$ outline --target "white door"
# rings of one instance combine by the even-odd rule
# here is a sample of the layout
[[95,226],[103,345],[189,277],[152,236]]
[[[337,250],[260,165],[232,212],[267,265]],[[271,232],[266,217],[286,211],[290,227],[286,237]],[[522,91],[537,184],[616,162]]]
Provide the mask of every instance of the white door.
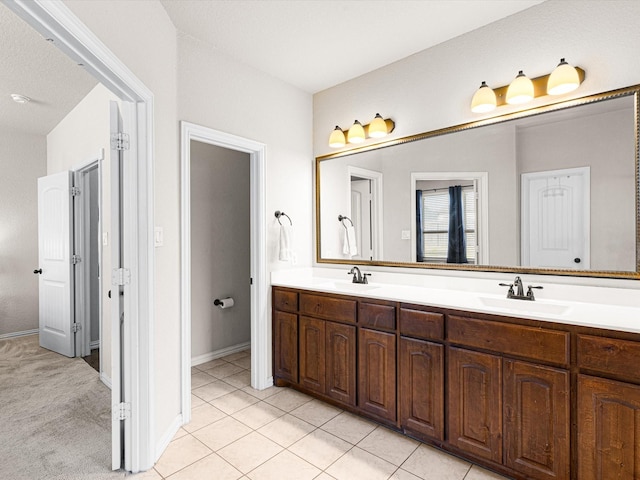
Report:
[[356,233],[356,237],[358,250],[358,254],[351,258],[355,259],[372,260],[373,256],[372,241],[371,195],[370,191],[371,187],[371,180],[351,179],[351,218],[353,221]]
[[[112,469],[127,468],[124,461],[125,435],[125,423],[129,420],[121,419],[121,406],[124,402],[121,371],[121,351],[123,339],[124,303],[124,287],[120,284],[117,272],[123,265],[123,253],[121,248],[122,232],[121,214],[122,202],[122,151],[117,148],[117,142],[112,141],[110,154],[111,214],[111,263],[112,267],[111,278],[110,304],[111,320],[111,370],[112,420]],[[122,121],[117,102],[110,101],[110,124],[111,138],[122,130]]]
[[590,174],[589,167],[522,174],[522,265],[546,268],[571,269],[590,269],[590,263],[590,199]]
[[39,266],[33,273],[39,273],[39,340],[42,347],[69,357],[75,357],[73,325],[74,321],[73,300],[73,265],[71,261],[72,251],[72,222],[71,172],[66,171],[38,179],[38,238]]

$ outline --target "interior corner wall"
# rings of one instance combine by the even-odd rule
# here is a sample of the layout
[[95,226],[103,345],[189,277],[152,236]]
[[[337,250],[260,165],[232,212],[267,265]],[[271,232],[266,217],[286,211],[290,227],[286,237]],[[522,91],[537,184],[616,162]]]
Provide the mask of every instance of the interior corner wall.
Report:
[[[192,140],[190,151],[191,180],[190,185],[191,201],[191,358],[211,359],[211,355],[222,350],[251,342],[251,289],[249,280],[251,276],[250,179],[250,154]],[[214,299],[232,297],[235,303],[232,308],[222,309],[214,305]]]
[[7,131],[0,131],[0,163],[2,167],[0,178],[0,338],[12,334],[38,329],[38,276],[32,273],[38,264],[37,219],[37,178],[46,175],[46,141],[45,136]]
[[155,391],[153,433],[156,460],[181,411],[180,400],[180,317],[179,180],[178,132],[176,94],[177,41],[175,28],[159,1],[135,1],[119,2],[99,0],[89,2],[82,0],[64,0],[65,4],[153,94],[154,124],[153,138],[154,202],[154,223],[164,229],[164,246],[155,249],[154,264],[154,316],[150,326],[153,332],[154,378],[150,381]]
[[[100,218],[100,238],[104,232],[109,240],[109,246],[103,246],[101,272],[111,272],[110,223],[111,219],[110,202],[111,197],[110,178],[110,100],[118,100],[110,91],[99,83],[55,126],[47,136],[47,174],[52,174],[78,167],[91,160],[98,158],[101,152],[104,151],[104,159],[102,163],[101,181],[102,195],[101,201],[102,207]],[[102,336],[101,340],[102,376],[111,379],[111,332],[109,291],[111,286],[106,275],[102,282],[101,298],[102,302]]]

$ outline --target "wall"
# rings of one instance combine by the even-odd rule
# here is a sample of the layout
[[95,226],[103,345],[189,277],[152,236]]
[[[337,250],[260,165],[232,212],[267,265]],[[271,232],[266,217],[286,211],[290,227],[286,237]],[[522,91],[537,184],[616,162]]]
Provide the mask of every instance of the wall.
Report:
[[[522,69],[531,77],[549,73],[562,57],[586,70],[586,79],[579,89],[561,98],[569,99],[640,83],[640,60],[635,47],[640,41],[640,33],[636,20],[640,15],[640,3],[631,1],[603,1],[591,2],[550,0],[526,10],[314,95],[314,152],[316,156],[336,152],[328,146],[328,137],[335,124],[347,129],[355,117],[366,123],[378,112],[395,120],[396,128],[389,138],[396,138],[486,118],[492,114],[477,115],[471,112],[469,106],[474,92],[483,80],[493,86],[507,85],[514,77],[517,70]],[[506,106],[493,115],[516,111],[516,107]],[[549,101],[547,96],[533,102],[532,107]],[[637,286],[633,281],[628,286]]]
[[[104,232],[109,237],[109,246],[103,246],[101,270],[105,272],[111,272],[110,221],[111,223],[110,189],[110,101],[118,99],[101,84],[97,84],[74,109],[47,135],[47,175],[76,168],[99,157],[104,150],[102,165],[102,209],[100,238]],[[111,288],[110,278],[107,274],[103,278],[101,295],[103,326],[101,344],[102,370],[101,375],[110,381],[111,377],[111,336],[110,303],[108,292]],[[94,330],[92,324],[92,336]]]
[[[266,204],[264,208],[267,230],[267,280],[272,270],[311,265],[313,248],[312,231],[312,200],[313,196],[311,162],[311,96],[271,76],[216,52],[211,46],[185,36],[178,35],[178,119],[190,122],[266,144]],[[285,262],[278,261],[279,225],[273,213],[277,210],[284,211],[291,217],[295,231],[295,261]],[[258,319],[267,326],[269,346],[271,342],[270,294],[268,296],[267,317]]]
[[5,335],[38,329],[38,277],[32,272],[38,265],[37,223],[37,178],[46,175],[46,144],[44,136],[7,131],[1,131],[0,136],[0,163],[2,167],[0,178],[0,339]]
[[[250,319],[251,294],[250,289],[250,158],[248,154],[198,142],[191,141],[191,307],[192,311],[191,332],[192,358],[202,357],[222,349],[250,342],[251,338]],[[221,309],[213,304],[214,298],[222,298],[232,296],[236,304],[231,309]]]
[[180,410],[180,306],[179,193],[179,168],[176,96],[176,66],[177,62],[176,31],[161,4],[157,1],[135,0],[116,2],[109,0],[64,0],[65,4],[153,93],[154,121],[153,143],[154,149],[153,161],[155,198],[154,207],[154,222],[164,230],[164,246],[155,250],[154,317],[151,322],[153,335],[154,377],[151,382],[155,391],[153,438],[159,448],[174,425]]

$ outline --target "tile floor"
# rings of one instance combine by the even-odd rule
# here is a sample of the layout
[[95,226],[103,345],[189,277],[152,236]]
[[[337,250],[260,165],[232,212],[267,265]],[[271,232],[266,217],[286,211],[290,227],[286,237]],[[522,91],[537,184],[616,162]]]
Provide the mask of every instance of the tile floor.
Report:
[[305,480],[309,479],[326,480],[417,480],[421,479],[454,480],[501,480],[505,478],[375,424],[288,388],[271,387],[260,392],[250,387],[250,352],[244,351],[194,367],[192,371],[192,421],[178,432],[161,458],[152,470],[136,476],[136,480],[200,480],[204,479],[227,480]]

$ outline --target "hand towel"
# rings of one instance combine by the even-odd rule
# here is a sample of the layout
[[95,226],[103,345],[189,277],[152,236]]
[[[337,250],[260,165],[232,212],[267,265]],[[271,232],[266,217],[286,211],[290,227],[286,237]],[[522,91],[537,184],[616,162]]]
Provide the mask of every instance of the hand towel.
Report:
[[279,255],[279,260],[284,262],[291,260],[293,254],[294,246],[294,237],[293,226],[284,224],[286,225],[281,225],[280,230]]
[[343,243],[343,253],[352,257],[358,254],[357,246],[355,228],[352,226],[346,226],[345,229]]

